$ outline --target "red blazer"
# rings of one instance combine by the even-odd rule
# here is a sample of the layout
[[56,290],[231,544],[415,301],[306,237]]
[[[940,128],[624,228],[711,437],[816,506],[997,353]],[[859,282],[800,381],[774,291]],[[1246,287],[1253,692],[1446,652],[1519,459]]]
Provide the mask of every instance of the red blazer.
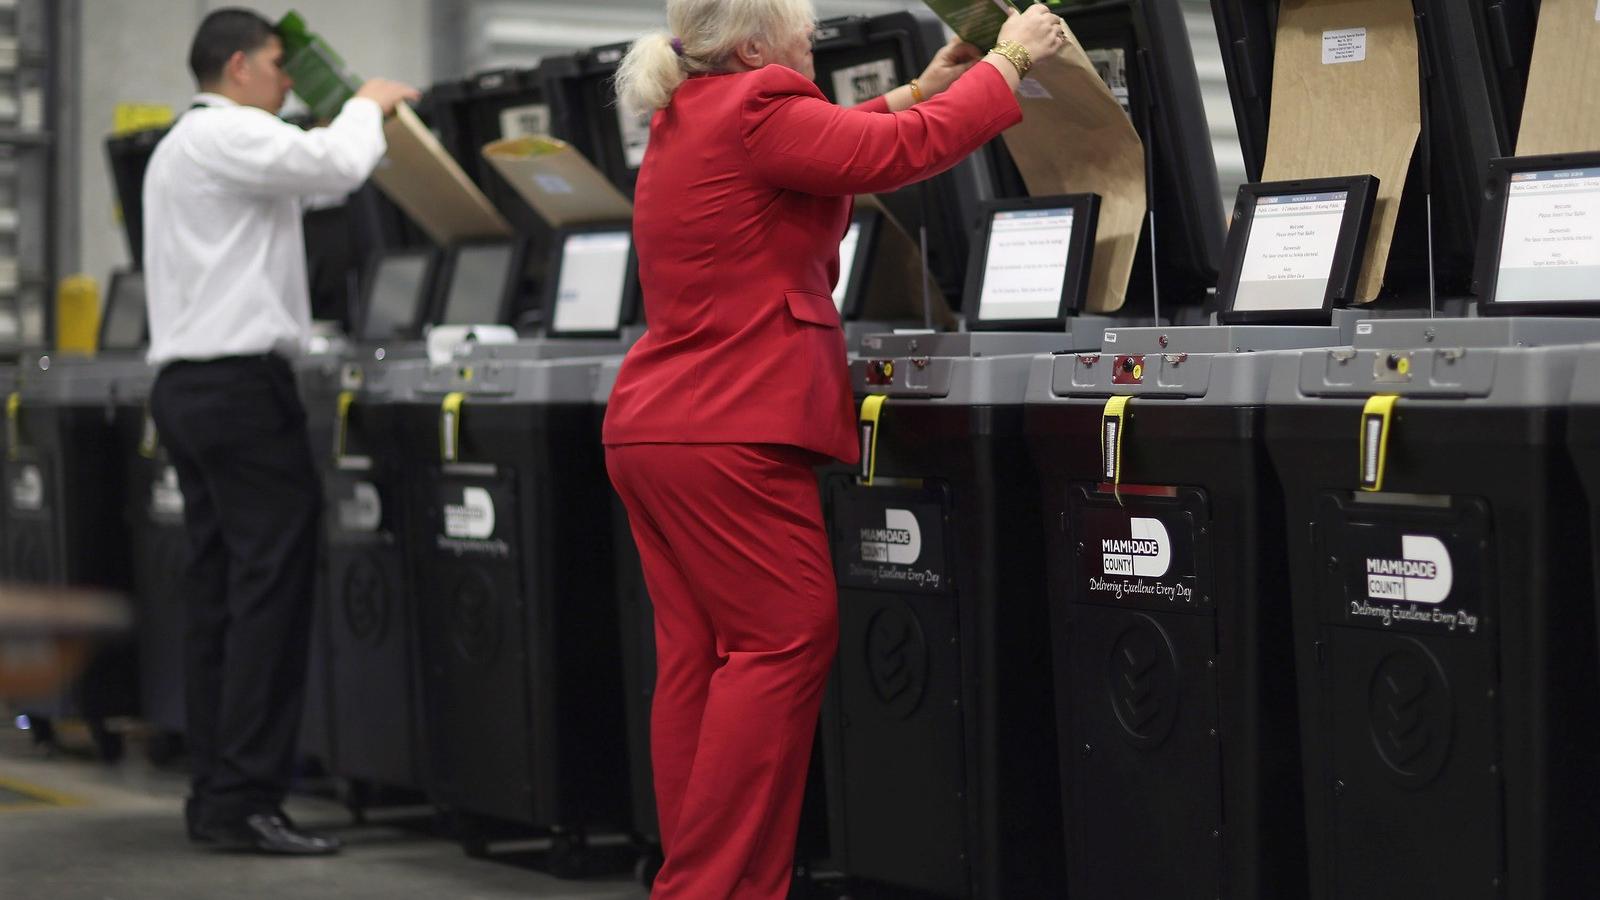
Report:
[[776,64],[748,73],[693,77],[652,120],[649,146],[636,184],[634,230],[648,331],[627,355],[610,398],[603,437],[607,445],[642,443],[771,443],[792,445],[852,463],[860,457],[842,328],[830,294],[838,275],[838,245],[848,225],[854,194],[893,190],[944,171],[1022,118],[1020,107],[1000,72],[980,63],[940,96],[893,115],[882,99],[848,110],[827,102],[815,85],[793,70]]

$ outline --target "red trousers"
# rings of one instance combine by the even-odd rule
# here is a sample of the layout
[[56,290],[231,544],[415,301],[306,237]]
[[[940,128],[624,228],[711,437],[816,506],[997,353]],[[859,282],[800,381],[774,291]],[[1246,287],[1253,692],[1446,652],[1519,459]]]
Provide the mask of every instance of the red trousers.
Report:
[[625,504],[654,608],[658,663],[651,732],[655,787],[665,862],[653,888],[652,900],[781,900],[787,895],[803,791],[824,683],[836,651],[838,629],[836,589],[811,454],[785,446],[748,444],[638,444],[607,447],[609,476]]

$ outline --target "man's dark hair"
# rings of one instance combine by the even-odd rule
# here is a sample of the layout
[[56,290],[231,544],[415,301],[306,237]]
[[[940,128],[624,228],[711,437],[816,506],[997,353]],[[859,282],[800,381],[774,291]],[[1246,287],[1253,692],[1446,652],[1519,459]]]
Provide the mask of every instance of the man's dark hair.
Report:
[[236,52],[250,53],[262,48],[276,33],[274,26],[260,15],[250,10],[238,8],[218,9],[206,16],[196,32],[190,51],[189,65],[199,85],[213,84],[221,78],[227,63]]

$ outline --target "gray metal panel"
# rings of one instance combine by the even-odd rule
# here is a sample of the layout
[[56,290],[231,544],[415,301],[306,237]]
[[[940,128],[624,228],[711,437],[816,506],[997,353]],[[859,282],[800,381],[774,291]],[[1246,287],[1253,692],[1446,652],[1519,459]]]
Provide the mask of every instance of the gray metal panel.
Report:
[[1568,345],[1582,343],[1600,342],[1600,319],[1517,317],[1460,319],[1376,319],[1355,324],[1354,346],[1358,349],[1385,349],[1435,347],[1479,348]]
[[1272,405],[1316,403],[1319,398],[1361,398],[1383,393],[1430,403],[1467,401],[1491,407],[1560,406],[1569,400],[1577,361],[1595,354],[1600,348],[1581,345],[1559,347],[1449,348],[1396,351],[1318,350],[1279,359],[1273,370],[1269,395]]
[[903,357],[893,358],[894,374],[891,384],[868,384],[866,375],[871,362],[857,359],[851,363],[852,386],[857,394],[884,394],[892,398],[921,399],[940,404],[980,406],[1024,403],[1027,393],[1032,355],[972,357]]
[[1199,354],[1253,352],[1341,345],[1339,329],[1331,326],[1218,326],[1111,328],[1105,330],[1101,348],[1104,353],[1129,354],[1182,353]]
[[1600,347],[1595,350],[1582,354],[1574,372],[1571,396],[1572,405],[1600,406]]
[[42,402],[60,405],[82,405],[114,402],[118,385],[128,380],[150,379],[153,369],[141,359],[123,359],[113,360],[78,358],[54,358],[45,356],[31,359],[18,371],[18,390],[24,404]]

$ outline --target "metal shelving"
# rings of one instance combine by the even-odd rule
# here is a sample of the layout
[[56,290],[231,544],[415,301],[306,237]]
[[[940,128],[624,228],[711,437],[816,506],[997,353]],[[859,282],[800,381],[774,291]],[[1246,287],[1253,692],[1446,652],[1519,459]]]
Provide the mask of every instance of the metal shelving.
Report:
[[57,110],[52,48],[55,31],[55,0],[0,0],[0,348],[45,345],[49,331],[50,301],[55,272],[56,144],[53,125]]

